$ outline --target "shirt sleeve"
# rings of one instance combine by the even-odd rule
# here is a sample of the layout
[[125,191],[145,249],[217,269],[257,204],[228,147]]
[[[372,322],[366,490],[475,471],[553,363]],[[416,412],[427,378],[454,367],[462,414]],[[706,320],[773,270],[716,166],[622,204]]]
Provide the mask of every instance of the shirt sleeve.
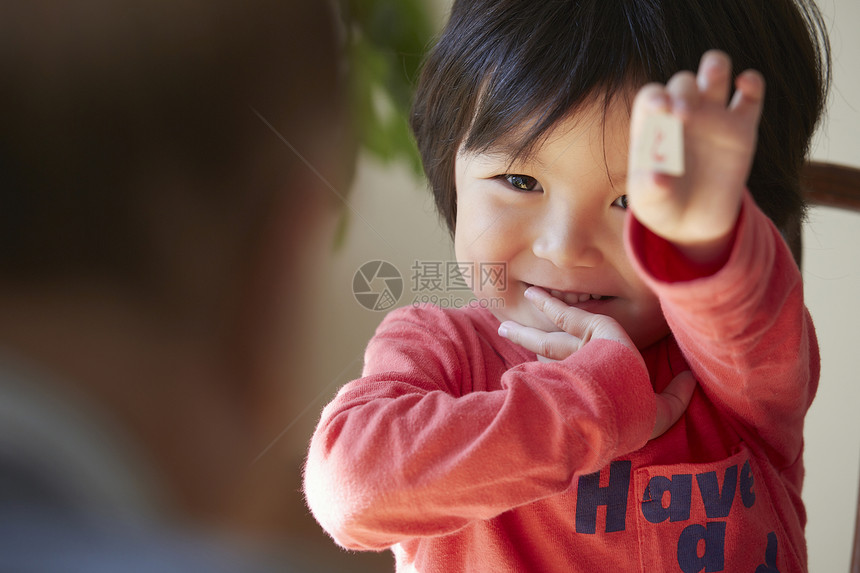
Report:
[[761,446],[777,468],[787,468],[799,459],[802,449],[802,422],[817,387],[819,371],[818,345],[810,316],[804,305],[801,274],[778,230],[760,210],[747,191],[737,223],[731,254],[723,267],[709,275],[690,263],[671,244],[649,231],[631,215],[627,220],[626,239],[628,251],[640,274],[659,297],[669,326],[700,385],[713,401],[727,412],[727,423],[755,438],[748,441],[755,447]]
[[442,312],[408,310],[389,315],[368,347],[364,377],[346,385],[324,410],[311,444],[305,472],[306,499],[315,517],[340,545],[354,549],[382,549],[407,539],[451,533],[476,520],[487,520],[507,510],[568,490],[576,474],[596,471],[612,459],[644,446],[653,428],[656,402],[642,356],[615,341],[594,341],[564,361],[555,363],[528,362],[506,370],[497,391],[472,391],[462,386],[464,379],[481,374],[482,367],[471,363],[475,341],[460,340],[453,325],[445,325]]

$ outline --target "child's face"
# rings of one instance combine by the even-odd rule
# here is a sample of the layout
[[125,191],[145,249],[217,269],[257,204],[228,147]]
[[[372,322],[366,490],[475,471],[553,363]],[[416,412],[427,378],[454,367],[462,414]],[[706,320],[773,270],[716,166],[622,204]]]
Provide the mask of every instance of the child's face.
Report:
[[639,348],[645,348],[670,332],[657,299],[632,268],[623,246],[624,204],[630,114],[621,103],[610,106],[603,124],[603,102],[588,106],[557,124],[529,158],[510,164],[509,151],[501,147],[481,153],[459,153],[456,162],[457,213],[454,250],[460,263],[498,263],[506,264],[506,284],[503,291],[494,281],[481,281],[476,272],[474,290],[479,299],[490,299],[488,306],[499,320],[510,320],[546,331],[560,330],[522,295],[529,286],[538,285],[573,307],[615,318]]

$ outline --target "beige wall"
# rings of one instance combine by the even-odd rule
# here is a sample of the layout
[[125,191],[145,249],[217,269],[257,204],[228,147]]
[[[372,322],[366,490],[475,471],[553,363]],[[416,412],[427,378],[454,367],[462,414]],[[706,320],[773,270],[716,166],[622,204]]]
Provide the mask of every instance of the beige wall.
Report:
[[[860,463],[860,373],[860,337],[854,331],[860,323],[860,246],[860,215],[846,216],[817,209],[805,234],[807,299],[818,329],[824,365],[820,393],[808,418],[807,439],[808,478],[804,496],[808,505],[811,572],[847,571]],[[411,270],[414,261],[448,261],[453,257],[447,236],[438,223],[425,185],[400,166],[385,167],[366,157],[359,164],[357,178],[348,199],[349,229],[345,245],[323,262],[318,298],[311,303],[319,320],[306,340],[308,361],[307,384],[303,386],[304,397],[296,405],[295,417],[285,438],[301,451],[315,423],[320,410],[340,385],[359,374],[363,349],[383,314],[361,309],[352,296],[352,277],[359,265],[376,258],[392,262],[403,275],[406,291],[400,303],[409,303]],[[822,6],[833,29],[835,86],[830,118],[815,146],[815,157],[860,165],[860,75],[855,72],[860,53],[857,31],[860,27],[860,2],[856,0],[822,0]],[[434,0],[434,16],[441,24],[447,1]]]
[[[860,470],[860,338],[857,331],[860,320],[860,214],[821,208],[813,211],[805,231],[804,274],[807,304],[815,322],[821,350],[822,374],[819,392],[808,416],[805,435],[807,478],[803,494],[809,517],[807,532],[810,556],[810,572],[841,572],[849,570]],[[860,55],[860,3],[856,0],[818,0],[829,26],[834,60],[833,75],[834,82],[827,119],[817,135],[812,155],[815,159],[860,166],[860,76],[857,72]]]

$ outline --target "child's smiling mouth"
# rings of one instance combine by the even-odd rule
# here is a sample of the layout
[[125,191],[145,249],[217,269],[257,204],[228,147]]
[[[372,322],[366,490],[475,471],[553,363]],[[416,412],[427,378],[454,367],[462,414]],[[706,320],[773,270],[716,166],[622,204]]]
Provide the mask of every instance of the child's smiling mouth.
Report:
[[539,285],[533,285],[529,283],[525,283],[527,288],[533,286],[540,288],[555,298],[563,302],[569,306],[576,306],[591,301],[609,301],[616,297],[590,293],[583,293],[553,289]]

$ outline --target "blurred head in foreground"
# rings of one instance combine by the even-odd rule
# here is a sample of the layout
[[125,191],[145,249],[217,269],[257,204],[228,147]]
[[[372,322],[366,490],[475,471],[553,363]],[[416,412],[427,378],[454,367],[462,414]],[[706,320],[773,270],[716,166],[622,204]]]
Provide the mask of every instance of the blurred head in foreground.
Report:
[[341,107],[334,17],[327,3],[316,0],[180,0],[48,2],[38,1],[0,5],[0,253],[0,403],[0,480],[5,484],[2,505],[90,508],[110,517],[160,507],[170,518],[228,525],[238,508],[254,505],[248,495],[261,491],[251,470],[255,458],[284,425],[280,407],[289,400],[290,348],[297,332],[310,244],[324,244],[332,206],[324,181],[337,182]]

